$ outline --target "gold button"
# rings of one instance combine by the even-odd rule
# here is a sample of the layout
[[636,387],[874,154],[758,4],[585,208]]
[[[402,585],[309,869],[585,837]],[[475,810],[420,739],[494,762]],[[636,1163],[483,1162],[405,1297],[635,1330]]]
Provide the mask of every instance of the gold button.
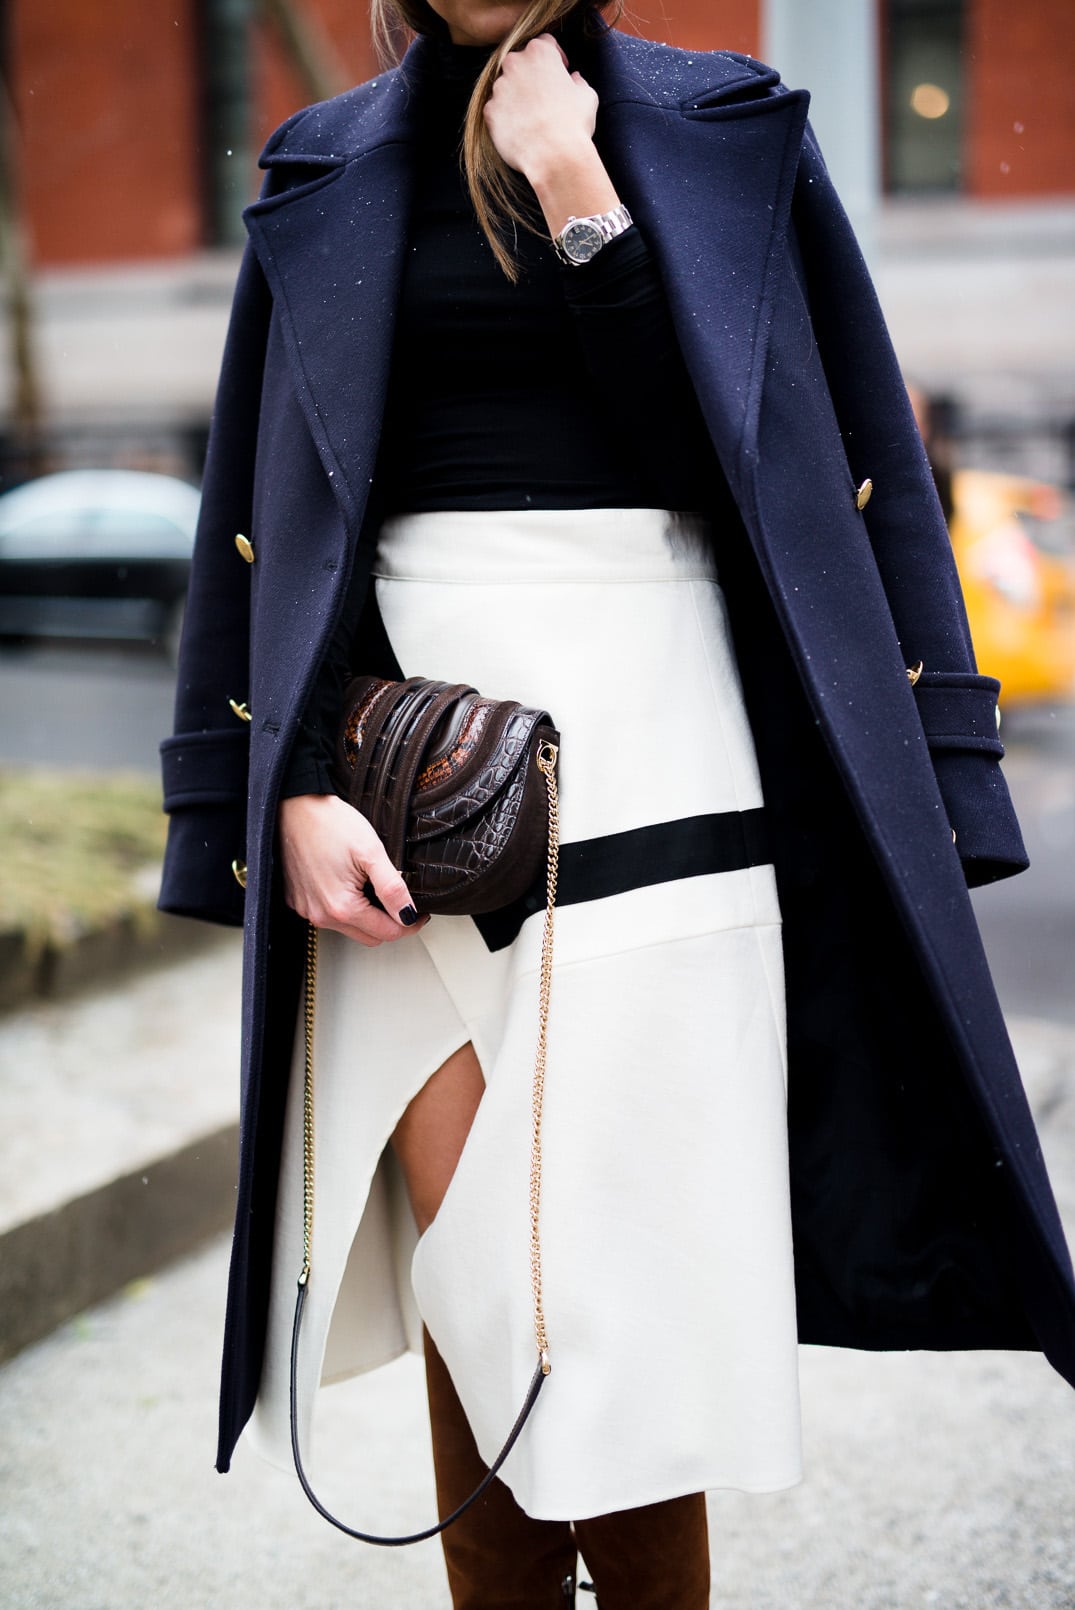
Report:
[[229,706],[235,715],[241,720],[248,723],[253,719],[245,701],[241,703],[237,703],[233,698],[229,698],[228,702]]
[[912,666],[906,668],[907,677],[912,687],[916,685],[922,674],[924,667],[921,659]]
[[231,862],[231,869],[236,880],[241,887],[245,889],[247,885],[247,867],[246,862],[236,859]]
[[872,495],[873,489],[873,484],[871,479],[867,478],[859,486],[856,493],[855,502],[857,510],[862,511],[868,503]]
[[236,548],[240,555],[247,563],[252,564],[255,559],[255,552],[252,544],[244,534],[237,534],[234,539]]

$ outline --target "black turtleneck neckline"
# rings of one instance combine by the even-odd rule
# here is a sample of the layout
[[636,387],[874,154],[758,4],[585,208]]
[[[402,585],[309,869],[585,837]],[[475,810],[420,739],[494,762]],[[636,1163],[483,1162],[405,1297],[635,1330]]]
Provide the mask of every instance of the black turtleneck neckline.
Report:
[[441,83],[465,86],[468,90],[472,88],[493,52],[494,47],[457,44],[446,34],[431,36],[431,55],[435,79]]
[[[472,88],[496,46],[458,44],[451,39],[447,24],[438,18],[425,36],[429,43],[427,58],[435,78],[443,83]],[[560,42],[568,56],[571,66],[585,72],[585,63],[596,37],[608,28],[594,6],[583,5],[550,31]]]

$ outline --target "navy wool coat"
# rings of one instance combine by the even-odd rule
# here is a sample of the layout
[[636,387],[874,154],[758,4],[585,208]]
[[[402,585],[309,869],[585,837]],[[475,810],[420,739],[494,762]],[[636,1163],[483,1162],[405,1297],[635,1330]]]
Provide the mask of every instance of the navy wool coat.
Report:
[[[611,32],[596,41],[592,73],[601,104],[596,141],[658,262],[689,373],[742,522],[721,536],[720,564],[761,768],[785,924],[792,1187],[800,1334],[808,1342],[865,1348],[1040,1348],[1075,1383],[1075,1293],[1071,1263],[972,914],[966,886],[1019,872],[1027,862],[999,765],[996,682],[977,672],[943,518],[875,296],[806,122],[806,99],[758,62],[726,53],[687,53]],[[263,1350],[285,1088],[301,975],[303,927],[282,901],[273,826],[282,771],[353,567],[369,574],[372,534],[363,524],[378,442],[411,191],[415,102],[428,44],[418,40],[401,68],[291,118],[266,145],[264,194],[247,212],[248,235],[217,399],[180,663],[175,734],[162,745],[169,834],[161,907],[245,928],[241,1157],[222,1384],[219,1468],[225,1469],[256,1394]]]

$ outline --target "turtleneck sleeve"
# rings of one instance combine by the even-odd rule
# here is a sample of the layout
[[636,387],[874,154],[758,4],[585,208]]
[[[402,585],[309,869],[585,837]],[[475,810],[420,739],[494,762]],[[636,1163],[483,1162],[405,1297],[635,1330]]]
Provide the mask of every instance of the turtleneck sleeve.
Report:
[[[637,225],[609,243],[586,265],[560,265],[561,284],[593,386],[615,418],[658,503],[674,508],[702,508],[712,505],[722,486],[710,439],[686,369],[657,266]],[[656,399],[656,406],[646,404],[646,397]]]

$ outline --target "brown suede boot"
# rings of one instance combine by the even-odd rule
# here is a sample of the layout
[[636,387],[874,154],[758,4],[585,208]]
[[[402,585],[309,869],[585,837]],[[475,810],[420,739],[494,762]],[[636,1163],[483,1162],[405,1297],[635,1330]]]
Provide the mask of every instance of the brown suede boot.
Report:
[[[441,1535],[454,1610],[573,1610],[578,1548],[569,1523],[533,1520],[518,1505],[507,1487],[497,1478],[476,1503]],[[439,1516],[448,1515],[478,1486],[486,1471],[450,1376],[428,1332],[425,1336],[426,1370]]]
[[575,1537],[596,1591],[598,1610],[708,1610],[710,1599],[710,1564],[706,1507],[703,1493],[692,1495],[573,1523]]

